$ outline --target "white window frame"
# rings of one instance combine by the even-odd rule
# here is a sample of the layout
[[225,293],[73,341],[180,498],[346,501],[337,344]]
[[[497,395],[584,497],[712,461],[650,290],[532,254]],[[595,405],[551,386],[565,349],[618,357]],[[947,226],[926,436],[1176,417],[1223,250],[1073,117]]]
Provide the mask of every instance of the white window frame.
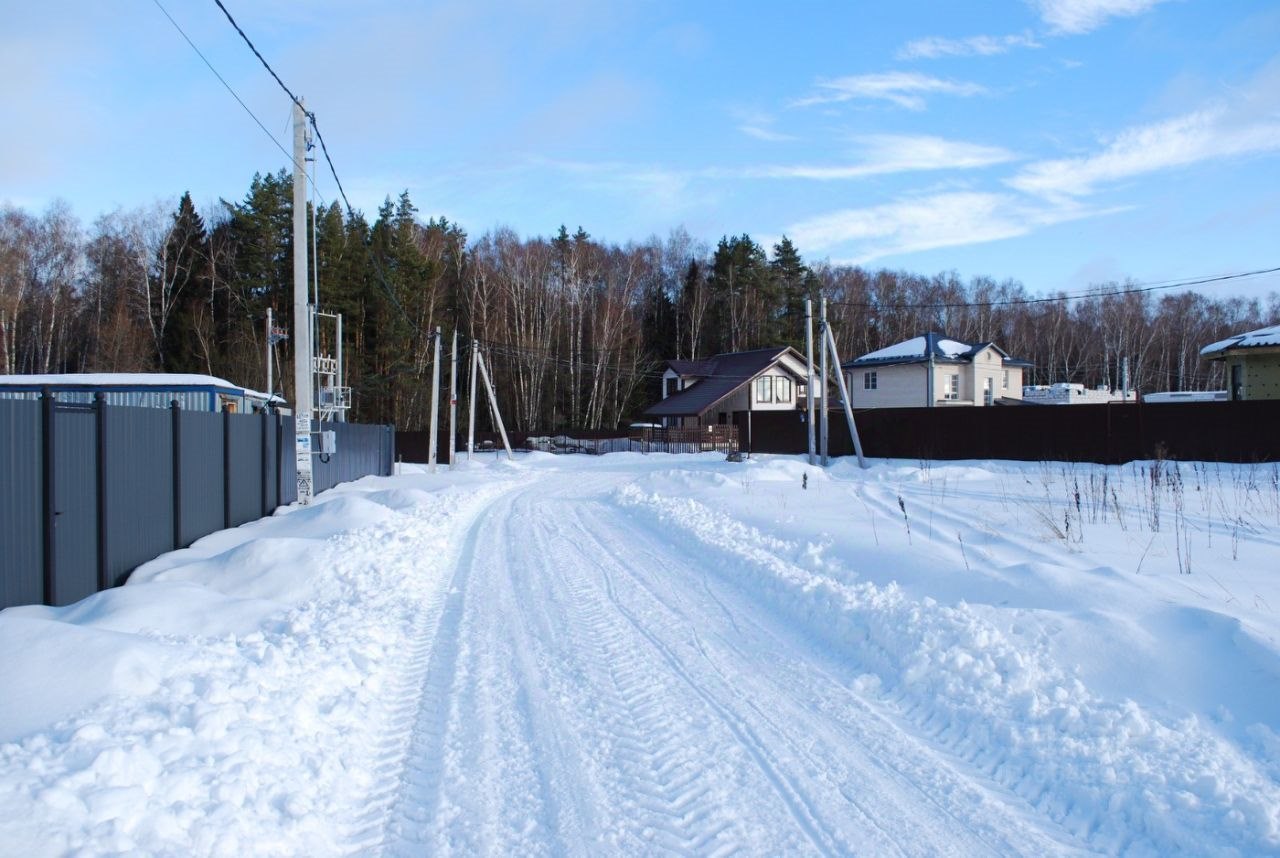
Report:
[[877,371],[864,371],[864,390],[876,390],[878,384]]
[[771,376],[763,376],[756,379],[755,388],[755,401],[758,403],[772,403],[773,386]]
[[774,376],[774,401],[777,403],[788,403],[792,401],[792,386],[790,378],[782,376]]
[[1007,369],[1003,370],[1002,383],[1002,389],[1009,390],[1010,378],[1010,371]]
[[949,374],[945,376],[944,395],[944,400],[959,400],[960,396],[959,387],[960,389],[960,374]]

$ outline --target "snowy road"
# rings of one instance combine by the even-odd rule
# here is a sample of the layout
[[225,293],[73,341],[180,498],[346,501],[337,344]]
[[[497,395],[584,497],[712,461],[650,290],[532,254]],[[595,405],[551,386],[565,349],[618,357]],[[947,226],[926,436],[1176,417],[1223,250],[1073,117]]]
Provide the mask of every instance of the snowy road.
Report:
[[599,457],[526,457],[354,482],[264,520],[217,533],[139,568],[127,584],[60,609],[29,605],[0,613],[0,823],[0,855],[852,855],[1280,855],[1280,599],[1280,466],[1152,463],[1113,467],[1011,462],[837,464],[823,472],[794,457],[646,456],[625,453]]
[[408,720],[402,770],[387,770],[386,854],[553,854],[728,853],[841,855],[1044,854],[1063,851],[1072,839],[1044,828],[1023,803],[886,717],[855,691],[856,674],[732,581],[733,558],[705,551],[693,553],[610,500],[616,487],[634,473],[598,471],[544,479],[499,498],[470,527],[446,597],[429,623],[430,642],[415,665],[421,676],[416,712]]

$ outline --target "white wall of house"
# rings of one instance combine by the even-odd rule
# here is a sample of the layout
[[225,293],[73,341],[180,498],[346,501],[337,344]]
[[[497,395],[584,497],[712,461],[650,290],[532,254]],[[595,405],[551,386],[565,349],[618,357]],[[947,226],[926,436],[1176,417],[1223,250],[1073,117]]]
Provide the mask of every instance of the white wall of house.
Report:
[[926,383],[928,368],[925,364],[888,365],[875,368],[853,368],[847,372],[846,377],[851,403],[854,408],[892,407],[918,407],[927,405]]
[[[975,362],[959,364],[936,363],[933,368],[935,406],[981,406],[985,404],[985,384],[990,383],[993,402],[1003,397],[1021,399],[1023,374],[1022,367],[1006,367],[998,351],[988,348],[975,357]],[[890,366],[853,368],[845,375],[854,408],[883,407],[924,407],[928,405],[928,378],[929,368],[927,364],[904,364]],[[875,372],[875,389],[869,389],[867,374]]]

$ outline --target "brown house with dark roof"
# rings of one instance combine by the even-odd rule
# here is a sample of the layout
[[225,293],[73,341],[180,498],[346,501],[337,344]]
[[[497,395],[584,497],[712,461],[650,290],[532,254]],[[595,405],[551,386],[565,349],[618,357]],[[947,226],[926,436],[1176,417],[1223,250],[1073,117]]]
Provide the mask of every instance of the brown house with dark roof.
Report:
[[795,410],[804,406],[807,393],[805,358],[791,347],[773,347],[743,352],[728,353],[701,360],[668,360],[662,381],[663,398],[644,412],[645,416],[660,419],[668,428],[693,428],[739,422],[737,415],[760,411]]

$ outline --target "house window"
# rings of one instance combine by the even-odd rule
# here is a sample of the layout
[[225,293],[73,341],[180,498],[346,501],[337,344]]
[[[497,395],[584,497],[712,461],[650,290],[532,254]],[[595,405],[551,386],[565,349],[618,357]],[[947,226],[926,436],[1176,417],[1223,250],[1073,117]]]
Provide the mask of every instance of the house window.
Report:
[[669,377],[664,379],[665,386],[663,398],[670,397],[673,393],[677,391],[677,379],[675,378]]
[[868,372],[864,372],[864,390],[873,390],[877,389],[877,374],[874,370]]
[[1006,390],[1009,389],[1010,375],[1008,370],[1003,370],[1002,381],[1002,388]]
[[767,376],[756,379],[756,401],[762,403],[768,403],[773,401],[772,395],[773,391],[772,377]]
[[791,402],[792,398],[792,386],[789,378],[779,376],[775,378],[775,401],[779,403]]
[[984,405],[990,406],[994,403],[993,378],[989,377],[984,377],[983,381]]
[[944,400],[957,400],[961,397],[959,395],[960,385],[960,376],[957,374],[952,374],[945,377]]

